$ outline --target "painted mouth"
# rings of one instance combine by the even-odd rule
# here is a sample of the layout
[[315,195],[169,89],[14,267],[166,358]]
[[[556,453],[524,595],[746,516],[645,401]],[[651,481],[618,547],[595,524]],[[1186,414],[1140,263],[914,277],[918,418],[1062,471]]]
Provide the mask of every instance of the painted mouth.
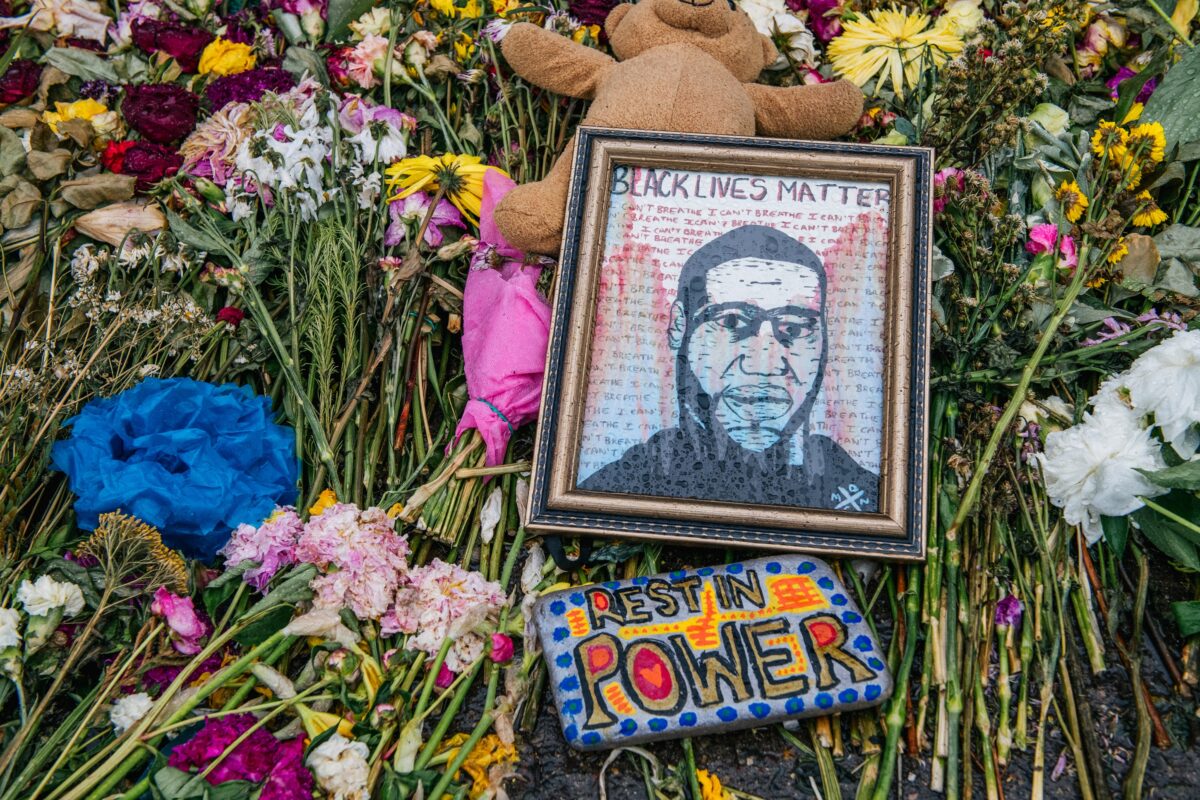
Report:
[[792,397],[784,387],[768,384],[757,384],[730,388],[721,393],[721,400],[732,413],[740,419],[753,424],[760,424],[784,417],[791,409],[793,404]]

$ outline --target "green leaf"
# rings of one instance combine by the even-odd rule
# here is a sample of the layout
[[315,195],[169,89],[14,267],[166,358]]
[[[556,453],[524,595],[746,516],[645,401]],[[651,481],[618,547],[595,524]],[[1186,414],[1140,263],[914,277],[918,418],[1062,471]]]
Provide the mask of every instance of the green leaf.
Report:
[[1180,633],[1185,637],[1190,637],[1200,633],[1200,601],[1189,601],[1185,602],[1175,602],[1171,605]]
[[1184,51],[1182,59],[1168,70],[1162,81],[1148,101],[1141,117],[1142,122],[1157,121],[1162,124],[1168,146],[1200,140],[1200,92],[1195,91],[1200,82],[1200,48],[1191,48]]
[[294,615],[296,609],[290,605],[281,605],[266,613],[264,617],[248,625],[234,638],[237,643],[245,648],[253,647],[261,643],[288,624]]
[[327,22],[327,28],[325,38],[327,42],[335,42],[344,39],[349,29],[349,24],[370,10],[375,4],[375,0],[330,0],[328,5]]
[[1180,526],[1149,508],[1145,507],[1133,513],[1132,517],[1139,527],[1146,539],[1166,555],[1178,567],[1187,571],[1200,572],[1200,553],[1195,542],[1186,534]]
[[227,569],[224,573],[205,587],[202,597],[205,608],[211,618],[218,618],[217,609],[226,602],[233,597],[242,581],[242,576],[247,569],[253,566],[254,562],[247,560]]
[[152,785],[156,795],[164,800],[198,800],[204,797],[205,789],[208,785],[206,781],[202,781],[191,791],[185,789],[191,782],[194,776],[173,767],[168,766],[161,769],[153,776]]
[[244,800],[253,796],[256,786],[250,782],[238,780],[224,782],[216,786],[205,785],[207,789],[205,796],[206,800]]
[[328,86],[329,81],[325,61],[321,56],[312,49],[298,46],[293,46],[288,48],[281,67],[301,80],[306,74],[319,82],[324,86]]
[[1101,521],[1104,538],[1118,559],[1122,557],[1127,543],[1129,523],[1127,517],[1116,517],[1102,516]]
[[1200,227],[1192,227],[1180,224],[1174,224],[1154,235],[1155,245],[1162,259],[1179,258],[1185,261],[1200,262]]
[[86,80],[103,80],[113,83],[122,83],[121,78],[110,64],[96,53],[78,48],[65,48],[53,47],[44,54],[43,59],[46,63],[57,68],[66,74]]
[[294,570],[245,613],[251,615],[265,611],[279,605],[292,606],[311,599],[313,594],[310,584],[316,573],[316,567],[310,564],[306,564]]
[[1173,489],[1181,489],[1193,491],[1200,490],[1200,461],[1187,461],[1176,466],[1154,471],[1138,470],[1151,481],[1160,486]]
[[166,208],[165,212],[171,232],[181,242],[196,249],[215,254],[224,254],[228,257],[235,258],[235,254],[230,251],[226,242],[218,237],[185,220],[177,214]]

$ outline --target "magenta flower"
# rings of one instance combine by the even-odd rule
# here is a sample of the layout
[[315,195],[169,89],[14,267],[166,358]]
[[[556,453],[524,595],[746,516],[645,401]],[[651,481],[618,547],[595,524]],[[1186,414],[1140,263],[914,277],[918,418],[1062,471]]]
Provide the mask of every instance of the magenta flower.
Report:
[[[418,227],[427,213],[432,196],[423,192],[417,192],[401,200],[392,202],[389,206],[389,214],[391,221],[385,232],[385,245],[394,246],[404,241],[408,232],[408,224],[414,222]],[[446,226],[464,229],[466,226],[460,213],[450,202],[443,198],[439,202],[427,227],[423,237],[426,244],[431,247],[438,247],[442,244],[444,237],[441,227]]]
[[952,195],[962,191],[965,185],[963,171],[956,168],[946,168],[934,174],[934,194],[933,209],[935,214],[941,214]]
[[1078,263],[1078,259],[1075,242],[1072,237],[1068,235],[1063,235],[1059,242],[1059,266],[1065,268],[1074,268]]
[[200,652],[199,642],[208,632],[208,626],[197,614],[191,598],[175,595],[165,588],[160,586],[155,593],[150,612],[163,618],[169,627],[175,650],[186,655],[194,655]]
[[[1116,100],[1119,96],[1119,87],[1125,81],[1135,76],[1136,72],[1128,67],[1121,67],[1105,84],[1110,90],[1112,99]],[[1145,103],[1153,93],[1157,85],[1157,78],[1151,78],[1144,83],[1135,98],[1136,102]]]
[[841,19],[842,0],[786,0],[786,4],[790,10],[797,11],[808,10],[807,26],[813,33],[816,39],[824,43],[828,43],[842,32]]
[[1027,252],[1035,256],[1047,253],[1052,253],[1057,242],[1058,236],[1058,230],[1056,225],[1048,223],[1033,225],[1029,233],[1029,240],[1026,245]]
[[452,685],[456,677],[454,673],[443,663],[440,667],[438,674],[435,680],[435,686],[440,689],[447,689]]
[[999,626],[1010,627],[1019,624],[1023,610],[1023,606],[1020,600],[1010,593],[997,602],[995,613],[995,624]]
[[490,657],[493,662],[498,664],[502,664],[506,663],[512,659],[514,654],[514,644],[511,637],[502,633],[493,633],[491,640],[491,646]]
[[303,763],[303,756],[305,748],[304,737],[297,737],[279,743],[274,756],[274,765],[264,783],[258,800],[311,800],[314,784],[312,773]]
[[[286,762],[278,757],[282,750],[286,756],[296,747],[290,743],[280,744],[269,731],[260,727],[223,758],[205,778],[212,786],[235,780],[258,783],[272,775]],[[169,766],[185,771],[205,769],[239,737],[256,725],[254,714],[244,713],[224,717],[207,719],[199,732],[189,740],[175,747],[168,759]],[[281,773],[280,782],[290,784],[297,779],[288,780]],[[300,796],[275,794],[275,798]],[[300,753],[303,749],[303,739],[297,739],[300,743]],[[290,760],[299,760],[298,754]]]

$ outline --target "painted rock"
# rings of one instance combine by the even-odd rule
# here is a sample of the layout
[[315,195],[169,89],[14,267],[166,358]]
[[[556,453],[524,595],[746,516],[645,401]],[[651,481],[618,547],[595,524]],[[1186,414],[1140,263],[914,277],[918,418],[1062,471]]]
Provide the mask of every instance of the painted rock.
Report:
[[577,749],[597,749],[653,740],[732,730],[877,705],[891,696],[892,684],[881,648],[843,585],[825,562],[806,556],[778,556],[740,563],[583,586],[548,594],[533,609],[565,738]]

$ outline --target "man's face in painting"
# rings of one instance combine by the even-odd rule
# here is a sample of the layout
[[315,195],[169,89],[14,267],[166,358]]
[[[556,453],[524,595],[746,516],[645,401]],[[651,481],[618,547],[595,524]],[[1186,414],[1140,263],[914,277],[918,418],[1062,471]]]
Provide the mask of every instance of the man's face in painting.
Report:
[[729,438],[747,450],[761,452],[775,445],[804,423],[810,407],[821,378],[825,341],[822,284],[810,266],[783,261],[747,257],[730,259],[711,268],[706,276],[704,305],[686,310],[680,302],[673,304],[669,336],[672,349],[683,357],[702,394],[694,400],[708,406],[707,418],[721,427]]

